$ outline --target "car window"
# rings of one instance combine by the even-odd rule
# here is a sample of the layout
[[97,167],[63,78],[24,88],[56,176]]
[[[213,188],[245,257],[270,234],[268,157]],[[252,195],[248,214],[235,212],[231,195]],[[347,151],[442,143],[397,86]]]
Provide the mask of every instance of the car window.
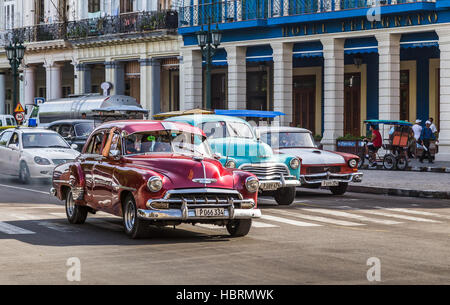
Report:
[[94,128],[94,123],[92,122],[86,122],[84,123],[80,123],[75,125],[75,132],[76,136],[81,137],[86,137],[90,135]]
[[37,133],[24,133],[22,136],[23,148],[70,148],[67,143],[59,134],[55,133],[41,133],[35,132]]
[[13,144],[19,145],[17,144],[19,144],[19,137],[18,133],[15,132],[12,136],[8,145]]
[[217,121],[215,122],[206,122],[201,124],[200,128],[204,131],[206,136],[210,139],[232,137],[237,137],[242,138],[253,139],[254,137],[253,133],[250,128],[246,123],[238,122],[233,122]]
[[6,125],[9,126],[14,126],[15,124],[15,123],[12,118],[6,118]]
[[2,135],[1,133],[0,140],[0,146],[6,146],[11,137],[13,132],[11,131],[5,131]]
[[89,143],[85,152],[87,154],[95,154],[100,155],[101,153],[104,135],[103,131],[98,133],[96,133],[91,139]]
[[3,125],[3,123],[1,119],[0,120],[0,127],[4,126]]
[[73,137],[75,135],[74,132],[72,125],[61,125],[59,129],[59,133],[62,137],[66,138],[71,136]]
[[49,128],[49,129],[59,133],[58,130],[58,129],[60,125],[56,124],[52,126]]
[[279,132],[281,133],[273,132],[274,133],[268,132],[270,133],[265,133],[261,134],[261,140],[266,143],[273,147],[286,148],[313,148],[315,147],[313,139],[310,133],[304,132]]

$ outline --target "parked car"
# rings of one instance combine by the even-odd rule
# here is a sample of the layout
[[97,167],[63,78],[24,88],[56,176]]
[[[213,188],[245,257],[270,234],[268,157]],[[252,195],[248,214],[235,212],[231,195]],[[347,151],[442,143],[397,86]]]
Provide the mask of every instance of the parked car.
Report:
[[49,129],[55,131],[61,135],[70,145],[74,144],[77,145],[77,150],[81,152],[82,149],[87,140],[87,139],[90,134],[94,129],[95,125],[95,120],[61,120],[50,123],[45,127]]
[[185,116],[172,117],[165,120],[169,121],[184,122],[203,129],[207,137],[213,151],[220,156],[220,160],[225,167],[232,168],[236,168],[250,172],[256,175],[260,182],[260,192],[264,195],[273,195],[277,203],[281,205],[289,205],[294,201],[296,193],[296,186],[300,185],[299,179],[300,171],[300,162],[295,156],[291,156],[284,154],[274,154],[270,146],[260,141],[256,138],[251,125],[243,119],[236,117],[220,115],[183,115]]
[[[54,172],[52,193],[65,202],[67,217],[70,223],[79,224],[84,223],[88,212],[103,211],[123,218],[125,232],[132,238],[146,237],[149,225],[165,226],[186,223],[205,223],[225,226],[232,236],[243,236],[249,233],[252,218],[259,217],[262,213],[256,208],[259,182],[255,175],[240,170],[224,168],[214,157],[203,132],[199,129],[186,124],[156,121],[133,120],[109,122],[97,127],[90,136],[80,156],[72,162],[56,167]],[[115,141],[109,155],[104,158],[101,154],[114,127],[116,128]]]
[[18,176],[21,182],[25,184],[29,182],[31,178],[51,178],[53,170],[57,165],[74,160],[80,153],[75,150],[57,133],[50,130],[34,128],[15,128],[3,131],[0,135],[0,172],[7,175]]
[[261,140],[270,145],[277,151],[297,156],[301,161],[301,171],[300,178],[301,186],[310,188],[329,187],[330,191],[336,195],[341,195],[345,193],[349,182],[361,182],[363,174],[358,171],[358,166],[359,157],[351,154],[321,150],[315,146],[313,137],[311,131],[302,128],[290,127],[257,127],[256,129],[260,136]]
[[17,126],[17,123],[13,115],[0,115],[0,130],[2,130],[10,128]]

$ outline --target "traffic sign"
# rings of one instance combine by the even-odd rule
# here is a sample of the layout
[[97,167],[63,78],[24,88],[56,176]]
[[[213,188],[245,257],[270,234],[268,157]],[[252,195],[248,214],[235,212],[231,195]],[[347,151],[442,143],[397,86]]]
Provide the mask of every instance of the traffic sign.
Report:
[[34,98],[34,104],[38,106],[44,103],[45,103],[45,98],[41,97],[38,97]]
[[18,113],[25,112],[25,111],[20,103],[18,103],[14,111],[16,113]]
[[24,116],[23,112],[17,112],[15,115],[16,120],[20,122],[22,122],[24,120]]

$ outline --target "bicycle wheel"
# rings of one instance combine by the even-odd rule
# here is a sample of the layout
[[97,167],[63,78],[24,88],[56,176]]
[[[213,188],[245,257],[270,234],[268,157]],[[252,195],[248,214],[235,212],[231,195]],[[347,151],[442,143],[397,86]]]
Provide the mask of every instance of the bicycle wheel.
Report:
[[383,167],[388,170],[393,170],[396,168],[397,162],[396,157],[392,154],[386,154],[383,159]]

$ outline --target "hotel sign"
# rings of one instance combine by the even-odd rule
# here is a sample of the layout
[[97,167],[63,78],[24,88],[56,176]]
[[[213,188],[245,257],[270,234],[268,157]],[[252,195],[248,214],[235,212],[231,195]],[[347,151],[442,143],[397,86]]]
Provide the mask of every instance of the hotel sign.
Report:
[[383,16],[377,21],[370,21],[365,17],[354,18],[339,22],[331,22],[311,23],[283,26],[282,29],[282,37],[299,36],[332,33],[356,31],[398,27],[413,26],[428,24],[433,24],[438,22],[438,13],[434,11],[429,13],[420,13],[405,15]]

